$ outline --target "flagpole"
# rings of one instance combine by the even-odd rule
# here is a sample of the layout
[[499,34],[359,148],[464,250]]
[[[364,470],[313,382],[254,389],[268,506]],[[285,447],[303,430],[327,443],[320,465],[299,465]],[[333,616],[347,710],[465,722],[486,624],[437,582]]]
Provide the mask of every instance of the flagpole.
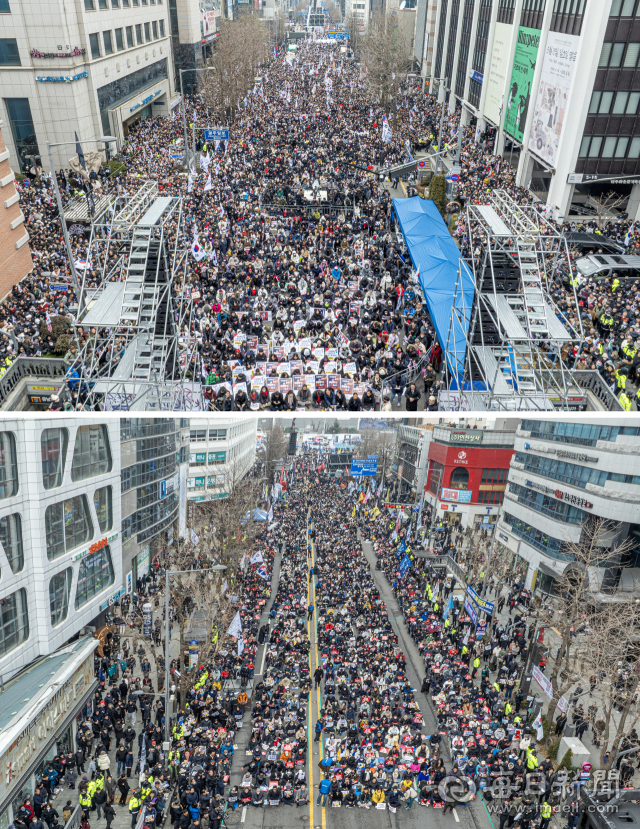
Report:
[[65,244],[69,261],[70,270],[76,296],[78,303],[78,316],[82,309],[81,304],[80,288],[75,267],[73,255],[68,234],[56,173],[53,164],[51,150],[52,144],[47,140],[47,149],[50,166],[52,182],[55,192],[58,210]]

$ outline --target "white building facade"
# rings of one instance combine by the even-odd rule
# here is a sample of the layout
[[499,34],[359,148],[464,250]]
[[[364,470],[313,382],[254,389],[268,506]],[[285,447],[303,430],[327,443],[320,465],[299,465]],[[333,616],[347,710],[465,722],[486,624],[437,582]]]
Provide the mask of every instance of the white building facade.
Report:
[[249,473],[255,461],[257,436],[257,418],[231,417],[227,418],[191,418],[187,481],[187,499],[196,502],[221,499],[227,497],[230,489]]
[[120,532],[120,465],[118,421],[81,418],[39,418],[31,420],[4,420],[0,434],[0,672],[5,680],[40,656],[52,653],[87,625],[123,593],[122,552]]
[[[73,142],[76,131],[85,151],[104,148],[97,141],[101,136],[112,135],[122,144],[132,124],[151,115],[168,114],[176,102],[168,0],[76,0],[71,4],[58,0],[48,0],[44,4],[29,0],[0,0],[0,117],[8,126],[5,137],[14,171],[26,170],[36,161],[49,170],[46,142]],[[52,148],[54,168],[69,168],[68,159],[76,153],[73,146]]]
[[640,187],[631,176],[640,175],[640,23],[638,0],[437,0],[437,8],[423,0],[424,5],[415,39],[422,53],[421,65],[432,92],[446,90],[450,106],[461,105],[464,124],[473,120],[499,156],[507,154],[517,167],[517,184],[534,190],[560,221],[581,213],[581,206],[600,179],[615,178],[607,188],[630,197],[627,212],[635,219],[640,212]]
[[640,454],[640,429],[623,418],[608,417],[597,421],[568,423],[563,421],[524,420],[516,433],[515,450],[508,476],[508,483],[496,534],[497,543],[515,555],[527,588],[550,594],[555,593],[555,581],[572,565],[573,557],[566,549],[566,542],[580,542],[583,524],[596,516],[610,521],[613,528],[602,540],[603,547],[613,548],[629,538],[630,549],[616,567],[594,568],[592,583],[603,596],[613,590],[632,591],[640,573],[640,477],[637,473]]

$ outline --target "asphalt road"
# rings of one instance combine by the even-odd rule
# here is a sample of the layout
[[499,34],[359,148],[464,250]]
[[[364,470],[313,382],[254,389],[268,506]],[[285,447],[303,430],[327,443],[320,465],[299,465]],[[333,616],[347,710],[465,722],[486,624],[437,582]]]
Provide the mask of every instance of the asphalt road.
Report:
[[[491,829],[491,823],[481,802],[475,801],[469,806],[462,805],[444,817],[441,810],[420,806],[416,801],[411,810],[402,809],[395,813],[384,810],[353,808],[322,808],[316,804],[320,774],[318,764],[322,758],[320,743],[313,742],[311,762],[308,772],[308,783],[312,792],[312,802],[304,806],[285,806],[256,808],[249,806],[228,816],[226,823],[230,829],[241,826],[247,829],[324,829],[328,826],[347,829],[371,829],[371,824],[382,829],[424,829],[426,823],[435,829],[455,828],[464,829]],[[435,728],[435,719],[430,701],[419,691],[422,677],[421,663],[418,650],[405,628],[402,615],[383,573],[374,569],[375,557],[371,543],[364,540],[362,546],[381,595],[387,606],[392,623],[407,657],[407,668],[428,732]],[[245,722],[234,759],[233,782],[239,782],[241,776],[240,765],[246,761],[244,745],[250,734],[246,715]],[[316,622],[315,613],[309,627],[310,642],[310,675],[316,670],[318,657],[316,647]],[[311,712],[308,728],[312,736],[321,696],[319,690],[311,689]],[[277,583],[280,561],[276,558],[273,576],[274,588]],[[315,560],[315,552],[311,543],[308,550],[309,565]],[[316,605],[311,583],[309,601]],[[262,655],[259,650],[257,664],[260,668]],[[445,753],[445,762],[449,759]]]

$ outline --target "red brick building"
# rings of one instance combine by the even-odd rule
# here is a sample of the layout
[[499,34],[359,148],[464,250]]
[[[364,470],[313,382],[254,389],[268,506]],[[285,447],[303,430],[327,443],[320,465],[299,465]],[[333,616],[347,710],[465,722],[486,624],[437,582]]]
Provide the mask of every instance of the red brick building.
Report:
[[515,431],[456,428],[436,426],[433,431],[428,457],[428,471],[425,487],[425,498],[439,518],[458,523],[465,527],[480,523],[488,527],[495,524],[504,497],[510,464],[514,451]]
[[0,120],[0,299],[4,298],[15,284],[21,281],[34,268],[28,242],[29,236],[24,223],[24,217],[20,208],[19,195],[14,185],[14,175],[9,163],[9,152],[6,148],[1,129],[2,123]]

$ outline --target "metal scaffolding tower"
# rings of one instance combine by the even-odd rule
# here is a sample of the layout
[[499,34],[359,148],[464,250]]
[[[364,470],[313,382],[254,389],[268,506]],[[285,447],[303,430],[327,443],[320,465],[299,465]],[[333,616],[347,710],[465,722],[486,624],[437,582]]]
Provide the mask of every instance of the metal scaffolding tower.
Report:
[[[559,271],[572,278],[571,260],[565,237],[532,206],[520,207],[503,189],[491,193],[490,204],[466,206],[466,222],[470,251],[468,259],[461,258],[447,341],[458,353],[447,352],[448,406],[450,410],[535,410],[570,409],[573,401],[582,397],[578,384],[561,356],[563,344],[584,339],[580,317],[576,314],[577,329],[557,307],[551,293],[552,280]],[[470,272],[475,288],[473,301],[470,305],[462,289],[462,277]],[[573,286],[575,308],[579,307]]]
[[[93,219],[85,269],[80,290],[79,311],[74,328],[79,357],[69,378],[70,389],[81,389],[88,405],[110,410],[155,411],[203,408],[200,382],[194,381],[195,339],[179,334],[191,331],[192,304],[188,287],[188,241],[185,234],[182,198],[158,196],[158,182],[147,181],[131,196],[114,195]],[[88,274],[99,272],[96,288]]]

